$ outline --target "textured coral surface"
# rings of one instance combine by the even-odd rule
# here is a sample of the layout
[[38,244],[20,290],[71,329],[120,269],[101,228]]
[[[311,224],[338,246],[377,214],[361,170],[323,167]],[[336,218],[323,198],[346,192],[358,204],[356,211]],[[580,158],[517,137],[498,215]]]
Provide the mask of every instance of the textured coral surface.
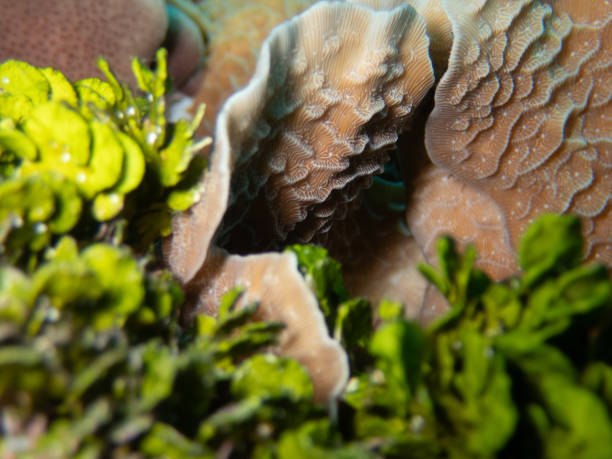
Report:
[[612,264],[612,207],[610,200],[612,185],[612,71],[612,5],[603,0],[585,2],[489,1],[483,2],[447,2],[446,6],[454,24],[455,38],[449,68],[437,88],[435,108],[429,119],[427,130],[428,152],[436,164],[451,171],[454,176],[477,187],[492,197],[501,207],[513,245],[529,222],[542,212],[571,213],[583,217],[587,259]]
[[0,28],[2,35],[0,42],[0,62],[10,58],[24,60],[36,66],[51,66],[61,70],[72,80],[101,75],[97,69],[96,58],[102,55],[110,62],[114,70],[123,81],[131,81],[130,61],[132,57],[140,57],[148,61],[152,60],[166,33],[167,21],[164,0],[104,0],[60,0],[48,1],[26,0],[0,0]]
[[[217,243],[235,253],[249,253],[278,248],[290,242],[313,242],[329,246],[337,257],[345,254],[337,248],[344,242],[372,254],[370,267],[358,269],[360,257],[343,260],[352,290],[379,300],[382,285],[388,285],[387,295],[411,304],[418,303],[405,287],[413,283],[398,259],[418,248],[430,262],[435,262],[434,240],[449,233],[463,244],[475,243],[480,254],[479,266],[497,280],[517,272],[513,249],[520,233],[535,216],[545,212],[574,213],[583,217],[588,257],[611,264],[610,157],[610,26],[611,6],[603,0],[572,7],[570,2],[517,1],[365,0],[350,2],[373,11],[371,26],[363,26],[342,3],[319,2],[305,17],[287,22],[266,41],[256,72],[245,89],[237,91],[252,71],[259,42],[275,21],[295,11],[284,10],[280,3],[264,2],[254,10],[242,3],[226,8],[214,2],[202,3],[211,22],[212,40],[209,80],[217,86],[205,87],[200,96],[212,103],[211,117],[230,92],[236,91],[217,118],[213,162],[224,162],[222,174],[232,175],[228,200],[218,204],[214,219],[208,209],[202,212],[216,229],[220,209],[225,209]],[[415,239],[397,232],[394,218],[383,219],[390,229],[378,230],[376,221],[355,213],[362,191],[370,186],[373,175],[379,174],[400,133],[410,128],[410,120],[432,80],[427,70],[433,64],[439,79],[432,112],[422,108],[420,117],[428,118],[426,128],[418,120],[397,152],[410,188],[406,218]],[[403,30],[390,18],[383,27],[376,20],[404,14]],[[251,15],[257,26],[244,29],[235,25]],[[365,273],[378,273],[379,282],[365,282]],[[388,50],[375,43],[383,37],[391,37]],[[227,186],[204,185],[225,195]],[[210,241],[215,230],[209,229],[204,240]],[[425,148],[420,147],[425,132]]]
[[256,123],[248,130],[242,130],[232,153],[237,159],[232,179],[232,200],[225,222],[223,245],[234,251],[243,252],[277,247],[276,243],[305,242],[324,242],[335,220],[344,219],[358,194],[371,184],[373,175],[382,172],[388,149],[394,145],[416,106],[434,81],[423,20],[408,6],[380,12],[340,3],[323,3],[315,6],[277,32],[267,44],[269,52],[268,70],[264,73],[262,65],[246,90],[254,104],[232,105],[231,117],[243,119],[256,118]]
[[208,105],[203,123],[199,131],[200,135],[211,135],[214,129],[215,119],[223,104],[233,93],[245,85],[252,76],[262,43],[273,27],[301,12],[314,2],[310,0],[261,0],[245,2],[244,0],[230,0],[226,1],[199,1],[198,5],[202,12],[203,18],[207,25],[206,29],[209,36],[208,54],[202,80],[198,87],[196,102]]

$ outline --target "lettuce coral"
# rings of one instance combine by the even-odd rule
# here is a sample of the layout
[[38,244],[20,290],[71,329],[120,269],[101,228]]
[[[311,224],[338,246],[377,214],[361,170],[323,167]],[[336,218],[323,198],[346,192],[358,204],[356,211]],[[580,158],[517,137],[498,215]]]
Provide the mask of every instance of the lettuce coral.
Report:
[[[253,70],[257,44],[270,27],[253,13],[253,26],[243,33],[242,13],[253,10],[265,18],[276,17],[265,1],[239,9],[202,1],[200,7],[217,23],[203,95],[215,103],[202,130],[210,133],[217,110],[214,149],[226,175],[231,170],[231,179],[220,178],[208,187],[229,199],[217,197],[176,221],[177,245],[193,246],[191,237],[204,240],[200,253],[180,257],[170,256],[169,264],[185,283],[203,262],[214,232],[217,244],[231,252],[244,254],[282,248],[294,242],[316,242],[341,259],[352,290],[377,299],[381,297],[377,282],[359,282],[359,270],[384,276],[386,294],[407,304],[407,312],[419,314],[419,294],[427,290],[418,283],[414,267],[420,255],[435,263],[434,240],[448,232],[462,244],[477,243],[481,256],[477,264],[498,280],[518,272],[514,258],[519,234],[535,216],[551,211],[581,215],[589,249],[584,256],[609,262],[610,235],[608,138],[611,130],[606,122],[611,93],[604,88],[610,72],[606,45],[611,14],[610,4],[598,2],[594,12],[572,9],[566,1],[522,1],[510,6],[496,0],[459,2],[441,0],[320,2],[275,28],[263,43],[257,67]],[[412,28],[403,38],[413,40],[408,53],[399,45],[391,58],[384,53],[395,47],[377,47],[364,31],[353,43],[340,18],[314,16],[331,10],[367,10],[378,18],[413,10]],[[406,207],[404,222],[413,237],[398,231],[397,218],[378,208],[359,207],[366,190],[393,155],[397,158],[396,173],[406,184],[406,195],[397,202]],[[419,315],[434,315],[445,307],[426,292],[427,301]],[[399,105],[411,113],[390,126],[386,123],[399,99]],[[359,59],[341,58],[347,69],[335,74],[337,58],[353,52]],[[432,101],[424,97],[435,76],[437,83]],[[367,80],[373,67],[383,86]],[[415,82],[412,88],[392,86],[400,80]],[[354,100],[363,121],[351,118]],[[359,150],[366,136],[376,148]],[[272,62],[266,92],[259,90]],[[282,46],[275,41],[282,31],[289,36]],[[362,253],[368,253],[369,267],[362,269]],[[368,103],[382,107],[382,111],[368,111]],[[363,21],[353,20],[350,29],[358,29]],[[213,222],[213,228],[202,229],[202,221]],[[371,187],[370,196],[385,187]],[[395,30],[391,22],[382,34]],[[353,124],[357,132],[342,129]],[[359,51],[370,44],[375,50]],[[338,108],[342,122],[334,117]],[[289,38],[292,28],[300,31]],[[344,84],[353,80],[366,84]]]

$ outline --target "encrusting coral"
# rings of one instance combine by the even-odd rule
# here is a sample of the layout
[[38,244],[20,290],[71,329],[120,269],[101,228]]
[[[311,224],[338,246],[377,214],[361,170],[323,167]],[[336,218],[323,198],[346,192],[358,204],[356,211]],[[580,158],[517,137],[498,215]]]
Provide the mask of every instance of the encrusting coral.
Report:
[[61,71],[72,81],[93,76],[102,77],[96,63],[97,57],[103,57],[108,61],[120,80],[136,86],[130,67],[132,58],[137,57],[148,63],[152,63],[158,48],[163,45],[170,48],[169,65],[171,73],[177,83],[183,83],[196,71],[201,62],[201,58],[192,58],[203,53],[202,31],[191,22],[186,15],[178,15],[176,7],[171,7],[173,14],[168,18],[167,6],[164,0],[109,0],[102,2],[94,0],[63,0],[53,1],[21,0],[17,2],[9,0],[0,0],[0,29],[2,33],[0,40],[0,61],[11,59],[22,60],[41,67],[49,66]]
[[612,179],[611,142],[612,8],[606,0],[578,4],[560,1],[542,2],[530,1],[504,2],[491,0],[486,2],[445,2],[454,30],[455,37],[449,67],[436,90],[435,107],[428,121],[426,136],[428,153],[436,164],[450,171],[457,179],[475,186],[498,204],[513,247],[527,224],[542,213],[570,213],[582,216],[586,258],[612,265],[612,206],[610,200]]
[[169,57],[168,69],[173,78],[174,85],[184,93],[190,94],[196,90],[201,76],[206,49],[202,35],[205,30],[201,21],[193,21],[192,17],[198,18],[188,2],[185,6],[185,0],[172,0],[166,7],[168,19],[168,28],[163,45],[168,51]]

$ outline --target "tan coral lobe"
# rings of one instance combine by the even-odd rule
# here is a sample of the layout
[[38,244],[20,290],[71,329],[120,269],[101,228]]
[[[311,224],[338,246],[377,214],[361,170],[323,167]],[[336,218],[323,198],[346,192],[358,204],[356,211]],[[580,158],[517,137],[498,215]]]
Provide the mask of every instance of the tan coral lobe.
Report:
[[297,267],[297,259],[293,253],[271,253],[245,256],[231,255],[217,249],[212,249],[205,266],[194,282],[189,285],[189,290],[194,291],[198,298],[197,303],[192,311],[214,313],[224,293],[238,285],[246,289],[237,307],[255,302],[261,303],[256,315],[256,320],[282,321],[287,327],[281,332],[278,342],[272,350],[284,356],[294,358],[307,368],[313,382],[316,402],[324,402],[339,395],[348,378],[348,363],[346,355],[339,343],[330,338],[315,296],[305,282]]
[[571,213],[582,217],[587,259],[612,265],[612,121],[612,22],[612,4],[603,0],[584,2],[552,1],[513,1],[490,0],[475,2],[443,2],[453,25],[455,38],[448,70],[437,87],[434,110],[429,118],[426,134],[428,153],[436,164],[452,173],[454,177],[474,186],[497,202],[505,219],[511,243],[515,245],[520,234],[535,217],[543,213]]
[[323,242],[335,220],[345,219],[362,190],[370,186],[373,175],[381,172],[388,157],[387,150],[394,145],[416,106],[433,83],[433,73],[428,54],[428,42],[423,21],[407,4],[389,11],[378,11],[342,3],[320,2],[272,34],[263,50],[256,74],[249,84],[252,106],[243,105],[246,114],[237,112],[231,116],[239,116],[244,127],[232,133],[236,162],[232,178],[232,198],[222,232],[222,245],[231,251],[244,252],[273,248],[291,242]]
[[429,42],[429,52],[437,75],[441,75],[446,68],[452,45],[452,26],[444,9],[442,4],[442,0],[346,0],[350,3],[353,3],[379,10],[389,10],[401,5],[406,4],[412,6],[415,10],[424,20],[426,25]]
[[515,274],[518,270],[513,249],[508,238],[504,217],[496,203],[488,195],[457,179],[439,167],[430,164],[419,174],[414,184],[415,190],[410,199],[407,214],[407,222],[419,246],[430,263],[437,263],[436,243],[443,235],[452,235],[457,242],[461,252],[468,243],[474,245],[478,253],[476,267],[486,272],[495,280],[500,280]]
[[[167,246],[166,255],[169,266],[196,297],[196,310],[215,308],[215,300],[236,282],[243,283],[250,298],[260,300],[262,309],[272,311],[267,318],[287,320],[289,337],[309,349],[321,349],[317,357],[305,350],[292,354],[309,369],[320,398],[332,398],[346,381],[346,357],[341,349],[328,345],[324,327],[315,333],[303,327],[299,318],[320,315],[314,297],[294,267],[272,265],[262,270],[272,254],[220,257],[213,243],[244,253],[273,246],[279,247],[291,240],[309,241],[324,236],[336,219],[345,217],[353,200],[371,183],[372,175],[381,171],[389,150],[412,115],[413,110],[433,83],[433,70],[429,58],[425,24],[410,6],[404,5],[389,11],[380,11],[340,2],[320,2],[302,14],[274,29],[262,46],[254,75],[245,88],[234,93],[223,106],[217,118],[209,171],[204,175],[202,198],[195,206],[175,219],[173,235]],[[331,384],[324,368],[334,369]],[[268,295],[256,286],[265,282]],[[285,316],[282,307],[294,312],[291,317]],[[222,218],[224,222],[221,232],[217,234]]]
[[[217,94],[212,106],[223,105],[216,120],[211,166],[203,181],[203,200],[175,220],[175,232],[167,253],[170,266],[197,298],[196,310],[213,310],[220,296],[237,281],[245,284],[252,300],[260,299],[267,318],[287,320],[287,336],[321,350],[324,365],[302,350],[282,348],[308,367],[321,400],[335,396],[345,378],[318,379],[330,368],[335,375],[344,375],[346,357],[340,347],[330,346],[325,329],[318,326],[314,343],[304,338],[308,333],[299,328],[299,316],[321,325],[314,298],[288,257],[274,261],[274,255],[229,255],[216,246],[242,254],[278,249],[291,242],[312,242],[336,249],[339,243],[357,241],[362,258],[342,259],[349,288],[378,302],[383,296],[405,302],[409,315],[427,323],[445,310],[445,299],[416,276],[415,264],[424,259],[435,264],[435,240],[448,233],[462,244],[473,243],[481,255],[476,265],[497,280],[517,273],[514,249],[520,234],[534,217],[545,212],[576,213],[583,218],[588,258],[612,264],[611,148],[612,44],[612,7],[603,0],[575,6],[569,1],[503,0],[456,1],[444,0],[364,0],[353,2],[322,2],[274,29],[261,48],[254,76],[241,91],[254,61],[253,40],[215,38],[205,94]],[[407,203],[406,221],[413,235],[398,231],[394,215],[384,215],[378,220],[368,217],[358,200],[384,165],[400,134],[409,131],[412,140],[399,144],[399,161],[412,191]],[[429,90],[434,81],[433,63],[440,80],[425,129],[413,116]],[[236,73],[237,80],[216,81],[219,72]],[[299,290],[302,303],[289,296]],[[231,61],[233,48],[239,58]],[[227,92],[235,93],[224,103]]]

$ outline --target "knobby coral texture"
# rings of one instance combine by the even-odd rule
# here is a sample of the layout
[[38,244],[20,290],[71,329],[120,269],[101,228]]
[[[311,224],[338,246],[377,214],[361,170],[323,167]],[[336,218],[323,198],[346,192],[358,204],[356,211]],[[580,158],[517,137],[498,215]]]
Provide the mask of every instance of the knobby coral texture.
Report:
[[[327,247],[344,263],[349,287],[375,301],[385,296],[405,303],[409,314],[428,319],[444,310],[444,304],[416,276],[415,264],[424,258],[435,263],[434,240],[448,233],[462,244],[474,243],[479,251],[477,266],[497,280],[516,274],[515,249],[518,237],[529,222],[542,213],[570,213],[582,216],[586,258],[612,265],[612,109],[612,6],[606,1],[473,0],[368,0],[349,2],[320,2],[273,29],[259,50],[253,44],[284,16],[303,10],[305,4],[267,0],[257,4],[224,7],[218,2],[204,2],[199,6],[212,26],[211,49],[198,100],[211,103],[202,133],[215,133],[209,170],[202,180],[203,196],[198,204],[175,219],[173,236],[166,249],[168,263],[195,298],[193,311],[213,309],[221,294],[237,280],[250,292],[274,291],[274,300],[255,294],[273,317],[281,317],[286,307],[299,316],[313,316],[312,294],[297,298],[293,293],[302,282],[291,254],[275,255],[268,253],[295,242],[316,243]],[[406,182],[404,221],[363,203],[363,194],[393,156]],[[321,355],[339,375],[346,375],[343,350],[330,344]],[[336,385],[314,381],[320,398],[333,396],[343,384],[340,377]],[[319,336],[326,337],[321,319],[311,320]],[[285,258],[283,282],[269,282],[281,278],[277,257]],[[432,103],[427,94],[438,77]],[[313,363],[301,358],[313,373]],[[253,77],[246,82],[256,59]],[[270,267],[261,268],[269,256]]]
[[464,2],[448,2],[447,11],[453,23],[455,37],[448,70],[436,90],[435,107],[429,118],[426,131],[427,150],[434,163],[448,171],[456,178],[478,189],[498,205],[500,214],[494,218],[504,222],[509,242],[513,246],[529,222],[542,213],[572,213],[582,217],[586,259],[612,264],[612,206],[610,202],[612,187],[612,22],[612,6],[605,0],[583,2],[488,1],[477,7]]
[[[105,57],[120,80],[135,86],[135,81],[130,66],[131,59],[137,57],[151,64],[158,48],[164,45],[169,51],[169,69],[176,83],[182,87],[197,72],[202,60],[204,49],[202,30],[178,7],[166,4],[165,0],[106,0],[102,2],[94,0],[61,0],[53,1],[23,0],[18,1],[0,0],[0,28],[2,35],[0,42],[0,60],[19,59],[40,67],[49,66],[60,70],[72,81],[93,76],[102,77],[96,63],[97,57]],[[174,0],[168,3],[181,5],[187,0]]]

